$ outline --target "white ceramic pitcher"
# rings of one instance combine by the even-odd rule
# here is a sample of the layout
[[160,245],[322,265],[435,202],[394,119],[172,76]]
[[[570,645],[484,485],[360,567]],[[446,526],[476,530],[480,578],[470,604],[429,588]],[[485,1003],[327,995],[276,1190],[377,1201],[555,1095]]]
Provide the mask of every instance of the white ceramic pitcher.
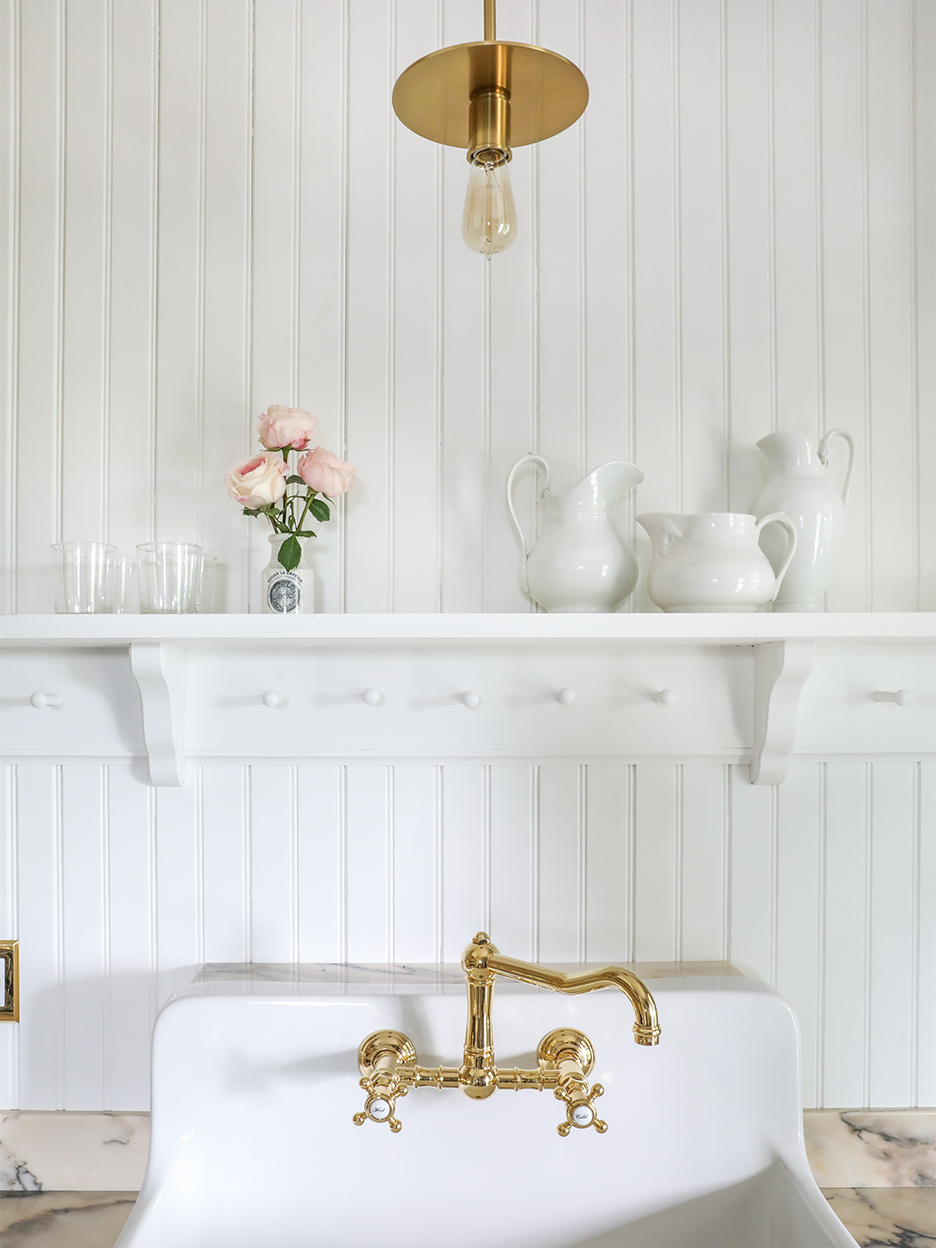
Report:
[[[770,476],[753,503],[752,512],[758,517],[780,511],[790,517],[798,532],[797,549],[773,606],[775,612],[810,612],[823,610],[823,597],[830,581],[845,522],[845,501],[854,463],[854,442],[846,430],[834,429],[825,434],[816,450],[805,435],[798,431],[779,431],[766,436],[756,444],[767,460]],[[841,491],[829,481],[827,447],[833,438],[841,438],[848,446],[848,460]],[[765,534],[764,549],[774,568],[780,567],[784,552],[773,534]]]
[[[626,493],[644,479],[641,470],[629,463],[613,461],[596,468],[574,487],[562,493],[549,492],[549,466],[539,455],[529,454],[516,461],[507,478],[507,502],[523,553],[519,572],[522,591],[550,612],[613,613],[636,585],[638,570],[636,558],[623,539],[616,524],[616,514]],[[529,550],[513,504],[513,486],[518,471],[529,462],[541,467],[545,475],[539,497],[544,511],[540,536]]]
[[[648,592],[653,602],[667,612],[755,612],[775,599],[797,547],[797,530],[787,515],[776,513],[758,520],[752,515],[737,513],[705,513],[684,515],[650,513],[637,516],[637,520],[649,535],[652,546],[652,561],[648,578]],[[785,561],[776,575],[758,543],[761,530],[770,523],[782,524],[789,536],[789,547]]]

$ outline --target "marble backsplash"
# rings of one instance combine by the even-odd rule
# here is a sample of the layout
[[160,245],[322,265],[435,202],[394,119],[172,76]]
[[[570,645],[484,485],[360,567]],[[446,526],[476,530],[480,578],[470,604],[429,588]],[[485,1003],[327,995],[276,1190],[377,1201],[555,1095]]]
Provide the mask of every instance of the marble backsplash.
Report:
[[[0,1115],[0,1191],[15,1192],[65,1191],[138,1191],[142,1182],[148,1149],[149,1114],[7,1112]],[[804,1132],[810,1164],[820,1188],[936,1188],[936,1110],[905,1110],[817,1110],[804,1113]]]

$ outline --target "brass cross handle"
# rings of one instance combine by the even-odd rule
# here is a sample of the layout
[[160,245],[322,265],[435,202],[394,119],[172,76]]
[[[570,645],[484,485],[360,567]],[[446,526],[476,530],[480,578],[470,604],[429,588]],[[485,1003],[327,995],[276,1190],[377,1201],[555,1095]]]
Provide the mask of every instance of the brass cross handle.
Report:
[[583,1129],[593,1125],[599,1134],[606,1132],[608,1128],[607,1123],[597,1117],[593,1103],[605,1091],[600,1083],[594,1084],[589,1091],[587,1083],[578,1084],[570,1083],[556,1088],[554,1092],[555,1097],[566,1102],[566,1120],[557,1127],[558,1134],[564,1137],[568,1136],[573,1127]]
[[408,1038],[395,1031],[382,1031],[371,1034],[359,1049],[359,1063],[362,1075],[358,1085],[368,1093],[364,1110],[353,1115],[354,1125],[362,1125],[369,1120],[376,1123],[388,1122],[391,1132],[398,1133],[403,1126],[395,1115],[396,1101],[409,1091],[395,1068],[401,1062],[411,1066],[416,1060],[415,1050]]
[[392,1133],[398,1133],[403,1126],[395,1115],[396,1099],[406,1095],[408,1090],[405,1086],[401,1086],[395,1076],[388,1084],[384,1080],[376,1078],[361,1078],[360,1085],[368,1094],[363,1111],[354,1114],[352,1119],[355,1125],[362,1125],[368,1120],[378,1123],[387,1122]]

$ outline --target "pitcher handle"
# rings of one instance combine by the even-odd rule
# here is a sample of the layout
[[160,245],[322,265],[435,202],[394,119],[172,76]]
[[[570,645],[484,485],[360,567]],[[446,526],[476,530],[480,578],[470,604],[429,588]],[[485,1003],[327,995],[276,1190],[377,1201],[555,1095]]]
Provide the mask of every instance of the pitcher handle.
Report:
[[845,429],[837,428],[826,433],[819,443],[818,452],[819,457],[824,466],[828,466],[827,448],[829,441],[835,437],[839,437],[846,442],[848,449],[848,461],[842,491],[843,504],[846,500],[854,464],[854,439]]
[[527,559],[529,552],[523,531],[514,508],[512,496],[514,480],[519,469],[526,464],[531,462],[541,466],[545,474],[545,479],[542,489],[543,493],[548,488],[549,478],[549,467],[545,460],[536,454],[530,453],[517,461],[509,472],[506,485],[507,502],[511,518],[520,542],[522,553],[520,569],[520,584],[523,592],[529,596],[529,589],[527,577]]
[[779,523],[787,530],[790,540],[786,557],[779,571],[776,575],[776,586],[774,594],[770,599],[771,603],[775,601],[784,578],[789,568],[795,554],[798,541],[798,533],[795,526],[788,516],[782,513],[771,513],[757,522],[756,531],[758,538],[763,527],[772,522]]

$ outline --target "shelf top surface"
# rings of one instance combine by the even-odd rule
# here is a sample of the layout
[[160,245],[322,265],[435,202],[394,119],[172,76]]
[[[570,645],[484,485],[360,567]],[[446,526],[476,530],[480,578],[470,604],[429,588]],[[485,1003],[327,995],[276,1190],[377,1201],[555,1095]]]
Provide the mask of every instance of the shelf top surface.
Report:
[[134,642],[161,642],[187,645],[269,645],[313,643],[350,644],[546,642],[558,643],[575,641],[722,644],[754,644],[777,640],[882,641],[936,641],[936,613],[876,613],[766,614],[682,614],[644,613],[610,614],[314,614],[284,617],[258,614],[174,615],[75,615],[29,614],[0,616],[0,642],[8,646],[66,646],[121,647]]

